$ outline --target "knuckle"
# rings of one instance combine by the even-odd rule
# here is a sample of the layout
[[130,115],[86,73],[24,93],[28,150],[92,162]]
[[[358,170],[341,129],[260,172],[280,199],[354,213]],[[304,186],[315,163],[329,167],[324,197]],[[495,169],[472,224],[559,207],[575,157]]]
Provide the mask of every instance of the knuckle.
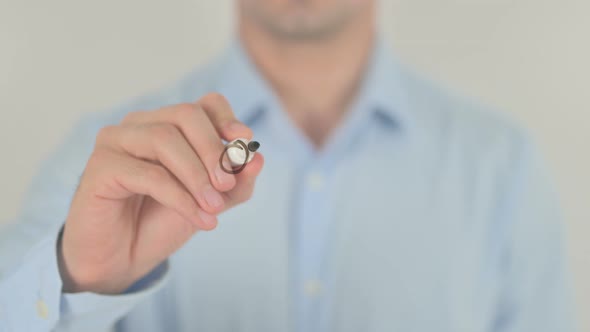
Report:
[[115,126],[108,126],[101,128],[97,134],[96,139],[97,144],[101,144],[109,141],[109,139],[114,133],[117,129],[117,127]]
[[85,179],[93,179],[92,181],[103,179],[109,175],[109,166],[116,162],[116,154],[112,150],[105,148],[96,148],[89,157],[82,175],[80,179],[80,183],[85,182]]
[[112,157],[112,154],[110,150],[103,148],[96,148],[92,153],[90,157],[88,162],[88,166],[91,166],[104,164],[109,162]]
[[126,114],[122,121],[123,124],[137,122],[138,120],[139,119],[144,116],[146,112],[144,111],[136,111]]
[[207,94],[201,99],[203,103],[209,104],[213,106],[219,106],[229,108],[229,103],[225,96],[217,92],[212,92]]
[[193,104],[187,103],[182,103],[175,106],[174,111],[177,118],[181,121],[193,115],[196,110],[195,106]]
[[168,124],[159,124],[157,125],[152,125],[150,129],[152,139],[153,138],[159,142],[169,142],[173,141],[177,139],[179,135],[178,129],[172,125]]
[[147,167],[140,171],[140,174],[142,174],[144,178],[148,180],[153,183],[162,183],[167,181],[168,179],[168,175],[167,175],[165,170],[162,168],[158,166],[155,166],[151,167]]

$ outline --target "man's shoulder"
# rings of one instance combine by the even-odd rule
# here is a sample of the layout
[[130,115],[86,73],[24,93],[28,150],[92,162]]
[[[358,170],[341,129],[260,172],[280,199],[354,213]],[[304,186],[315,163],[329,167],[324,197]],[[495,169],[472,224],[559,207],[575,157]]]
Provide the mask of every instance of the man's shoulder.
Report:
[[407,106],[419,129],[424,130],[425,135],[432,138],[439,144],[454,144],[461,148],[483,152],[491,150],[502,150],[507,153],[509,150],[527,148],[524,146],[532,144],[529,132],[521,123],[502,110],[488,106],[470,97],[452,90],[441,84],[426,78],[410,69],[402,69],[400,75],[407,100]]

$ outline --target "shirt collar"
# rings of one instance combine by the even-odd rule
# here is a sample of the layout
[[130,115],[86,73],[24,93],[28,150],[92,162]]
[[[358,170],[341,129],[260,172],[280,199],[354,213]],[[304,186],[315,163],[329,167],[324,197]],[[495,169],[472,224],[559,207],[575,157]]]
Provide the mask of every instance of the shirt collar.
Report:
[[226,97],[231,105],[237,118],[249,125],[263,114],[275,102],[275,97],[271,87],[269,86],[250,59],[238,38],[234,38],[220,58],[217,64],[219,75],[215,87],[216,91],[220,93]]
[[364,109],[377,114],[387,122],[403,129],[407,129],[411,124],[411,119],[407,104],[407,98],[404,84],[402,84],[402,79],[401,66],[391,51],[381,37],[377,36],[371,58],[358,95],[357,104],[359,108]]
[[[234,38],[217,63],[219,75],[214,89],[225,96],[232,106],[237,117],[246,124],[250,124],[264,114],[270,106],[280,105],[272,89],[257,70],[238,38]],[[354,108],[361,108],[363,113],[376,113],[387,122],[402,128],[407,128],[411,122],[410,114],[407,108],[405,91],[401,79],[400,64],[379,35],[376,39],[370,61],[361,86]]]

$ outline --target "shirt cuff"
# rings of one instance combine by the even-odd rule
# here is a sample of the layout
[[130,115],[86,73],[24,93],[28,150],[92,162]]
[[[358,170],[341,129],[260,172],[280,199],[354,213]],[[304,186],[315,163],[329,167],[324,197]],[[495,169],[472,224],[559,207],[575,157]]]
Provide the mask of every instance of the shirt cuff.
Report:
[[120,295],[106,295],[88,292],[66,294],[62,292],[62,282],[58,266],[57,249],[58,234],[52,234],[30,249],[19,266],[0,279],[0,331],[50,331],[58,327],[60,331],[101,331],[109,328],[118,320],[124,316],[139,303],[162,287],[168,278],[168,260],[162,263]]
[[61,295],[62,302],[60,327],[66,330],[77,331],[88,331],[89,327],[95,330],[104,330],[109,328],[116,322],[127,314],[139,303],[157,291],[165,284],[168,279],[168,274],[169,266],[168,261],[164,261],[147,275],[135,283],[125,293],[118,295],[113,295],[99,294],[90,292],[70,293],[65,293]]
[[57,236],[55,235],[46,238],[29,250],[18,267],[8,273],[0,282],[0,331],[4,329],[8,331],[50,331],[58,323],[60,316],[60,301],[62,285],[57,263],[56,246]]

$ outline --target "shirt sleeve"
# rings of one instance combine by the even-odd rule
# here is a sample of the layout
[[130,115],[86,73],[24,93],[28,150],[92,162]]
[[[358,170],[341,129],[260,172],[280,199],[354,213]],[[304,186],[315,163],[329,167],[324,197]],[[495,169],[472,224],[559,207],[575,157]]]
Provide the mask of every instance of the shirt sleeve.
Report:
[[59,272],[56,251],[57,234],[41,241],[24,256],[23,264],[9,273],[0,283],[0,308],[2,308],[1,327],[7,331],[105,331],[132,309],[140,301],[158,290],[165,282],[168,269],[168,262],[163,263],[146,276],[137,282],[121,295],[105,295],[87,292],[67,294],[61,293],[62,283]]
[[92,293],[62,294],[62,282],[59,272],[56,247],[59,231],[66,219],[70,203],[87,160],[92,150],[97,131],[106,123],[102,118],[88,117],[76,126],[56,152],[41,165],[41,170],[32,182],[20,213],[16,220],[0,230],[0,331],[103,331],[131,310],[137,303],[157,290],[166,279],[168,267],[167,262],[163,263],[121,295],[103,295]]
[[557,196],[538,152],[526,138],[522,138],[512,158],[514,162],[508,171],[509,175],[504,180],[509,188],[504,196],[503,213],[502,217],[508,226],[505,266],[507,272],[498,314],[492,331],[503,332],[531,331],[540,332],[561,331],[565,332],[574,331],[575,327],[571,293],[571,283],[567,263],[564,236],[564,226],[561,221],[561,214]]

